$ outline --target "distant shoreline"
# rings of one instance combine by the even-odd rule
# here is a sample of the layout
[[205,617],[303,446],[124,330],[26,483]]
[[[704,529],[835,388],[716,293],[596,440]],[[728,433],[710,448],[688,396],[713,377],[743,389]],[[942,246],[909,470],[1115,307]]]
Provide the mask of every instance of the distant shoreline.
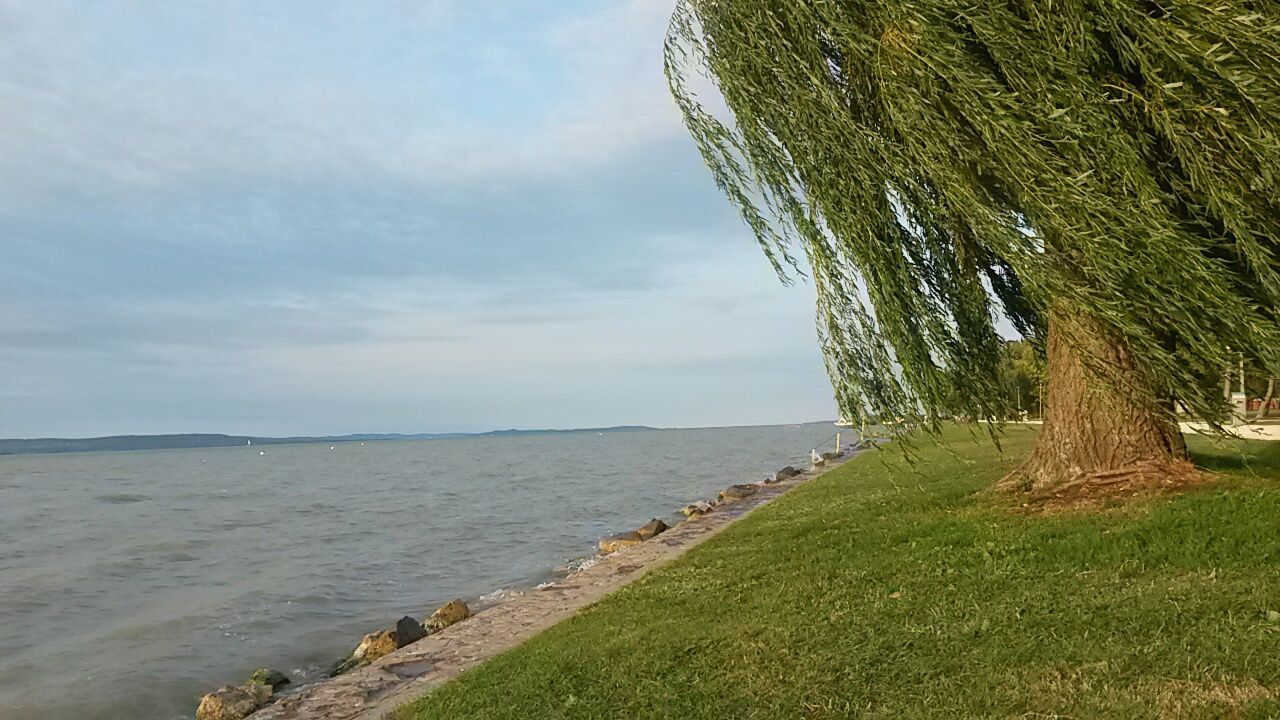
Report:
[[616,426],[606,428],[503,430],[471,433],[373,434],[354,434],[339,436],[266,437],[239,435],[191,433],[187,434],[127,435],[79,438],[0,439],[0,455],[42,454],[212,448],[258,445],[310,444],[325,443],[440,440],[446,439],[524,435],[655,431],[661,429],[647,426]]
[[[739,427],[754,427],[758,425],[736,425],[683,428],[669,428],[640,425],[559,429],[505,429],[480,432],[407,433],[369,433],[334,436],[271,437],[210,433],[186,433],[143,435],[121,435],[86,438],[54,438],[0,439],[0,456],[158,450],[165,450],[240,447],[250,445],[281,445],[360,442],[388,442],[585,433],[651,432],[669,430],[713,429]],[[757,426],[777,425],[786,426],[829,421],[820,420],[801,423],[774,423]]]

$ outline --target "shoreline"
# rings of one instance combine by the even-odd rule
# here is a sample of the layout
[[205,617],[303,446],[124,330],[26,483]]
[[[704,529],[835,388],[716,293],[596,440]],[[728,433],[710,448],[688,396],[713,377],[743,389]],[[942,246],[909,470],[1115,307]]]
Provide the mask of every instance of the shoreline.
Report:
[[[919,442],[909,463],[896,450],[883,457],[862,456],[834,469],[705,544],[527,642],[425,694],[392,714],[393,720],[565,718],[660,718],[927,717],[1280,717],[1280,662],[1273,650],[1280,613],[1273,590],[1280,555],[1272,538],[1280,508],[1280,444],[1254,442],[1242,448],[1189,437],[1194,459],[1221,479],[1198,490],[1124,499],[1106,508],[1028,519],[989,492],[1036,444],[1033,432],[1011,432],[1001,445],[974,439],[971,427],[947,424],[937,442]],[[1087,673],[1064,672],[1064,658]]]
[[[754,484],[755,492],[747,497],[717,504],[713,512],[682,522],[651,539],[608,554],[599,554],[569,563],[567,575],[559,567],[547,573],[552,579],[528,589],[500,588],[480,596],[476,603],[477,611],[469,618],[390,653],[362,667],[277,695],[272,702],[248,716],[252,720],[376,720],[386,717],[402,704],[417,698],[464,671],[519,644],[675,558],[713,536],[747,514],[862,452],[856,447],[827,462],[779,482]],[[503,596],[495,601],[483,602],[495,593]]]

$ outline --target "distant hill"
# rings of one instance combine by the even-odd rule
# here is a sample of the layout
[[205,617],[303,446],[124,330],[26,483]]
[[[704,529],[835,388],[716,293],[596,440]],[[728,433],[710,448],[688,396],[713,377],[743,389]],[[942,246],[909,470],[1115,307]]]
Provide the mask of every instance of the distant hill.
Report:
[[471,437],[599,432],[623,432],[656,430],[646,426],[619,426],[607,428],[508,430],[496,430],[482,433],[360,434],[314,437],[287,437],[281,438],[212,434],[127,435],[77,439],[69,438],[0,439],[0,455],[176,449],[244,446],[250,443],[254,445],[267,445],[336,442],[432,440]]
[[476,436],[536,435],[541,434],[595,433],[618,432],[653,431],[660,429],[648,426],[611,426],[613,427],[568,429],[527,429],[523,430],[517,429],[495,430],[483,433],[477,433]]

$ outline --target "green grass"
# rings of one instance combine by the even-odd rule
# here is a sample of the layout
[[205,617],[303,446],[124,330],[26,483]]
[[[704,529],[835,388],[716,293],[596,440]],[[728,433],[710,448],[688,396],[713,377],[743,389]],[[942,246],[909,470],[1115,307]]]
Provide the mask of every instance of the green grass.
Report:
[[1193,441],[1199,463],[1223,473],[1222,480],[1192,491],[1098,511],[1036,516],[1014,514],[987,490],[1031,445],[1032,431],[1012,429],[1001,453],[954,428],[941,447],[923,443],[913,468],[891,452],[867,454],[792,492],[679,559],[526,643],[447,684],[397,715],[400,720],[447,718],[1157,718],[1280,717],[1280,622],[1267,611],[1280,611],[1280,443],[1250,443],[1245,453]]

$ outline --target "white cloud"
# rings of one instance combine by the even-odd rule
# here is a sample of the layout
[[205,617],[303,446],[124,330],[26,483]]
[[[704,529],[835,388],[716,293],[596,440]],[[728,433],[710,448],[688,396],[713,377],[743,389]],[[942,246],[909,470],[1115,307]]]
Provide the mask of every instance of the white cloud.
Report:
[[570,6],[533,0],[348,3],[192,3],[151,5],[0,0],[0,203],[0,377],[23,379],[23,392],[1,386],[0,436],[198,430],[286,434],[383,430],[476,429],[492,425],[685,424],[811,419],[828,413],[830,398],[813,338],[810,290],[780,288],[746,232],[712,185],[683,129],[661,74],[661,46],[672,0],[626,0]]
[[[425,18],[397,2],[398,15],[416,20],[422,44],[405,57],[371,52],[340,70],[324,67],[307,77],[289,63],[313,61],[319,52],[379,41],[377,35],[342,35],[369,31],[321,24],[325,17],[298,17],[295,33],[332,33],[327,40],[290,40],[270,20],[241,10],[220,29],[199,28],[199,41],[211,46],[214,65],[147,65],[181,51],[152,48],[138,57],[113,43],[147,42],[182,45],[182,38],[149,37],[138,24],[148,14],[134,6],[119,26],[97,34],[69,4],[5,4],[1,44],[0,106],[22,110],[0,114],[0,191],[12,204],[18,196],[34,202],[59,193],[93,197],[152,192],[184,182],[314,175],[370,181],[383,177],[433,186],[555,173],[608,162],[657,138],[682,132],[661,76],[661,44],[670,2],[663,0],[629,0],[514,35],[432,45],[430,31],[457,21],[457,5],[437,2]],[[488,82],[496,93],[540,95],[540,108],[513,103],[483,112]],[[200,12],[172,17],[161,28],[198,32],[192,24],[209,21]]]

